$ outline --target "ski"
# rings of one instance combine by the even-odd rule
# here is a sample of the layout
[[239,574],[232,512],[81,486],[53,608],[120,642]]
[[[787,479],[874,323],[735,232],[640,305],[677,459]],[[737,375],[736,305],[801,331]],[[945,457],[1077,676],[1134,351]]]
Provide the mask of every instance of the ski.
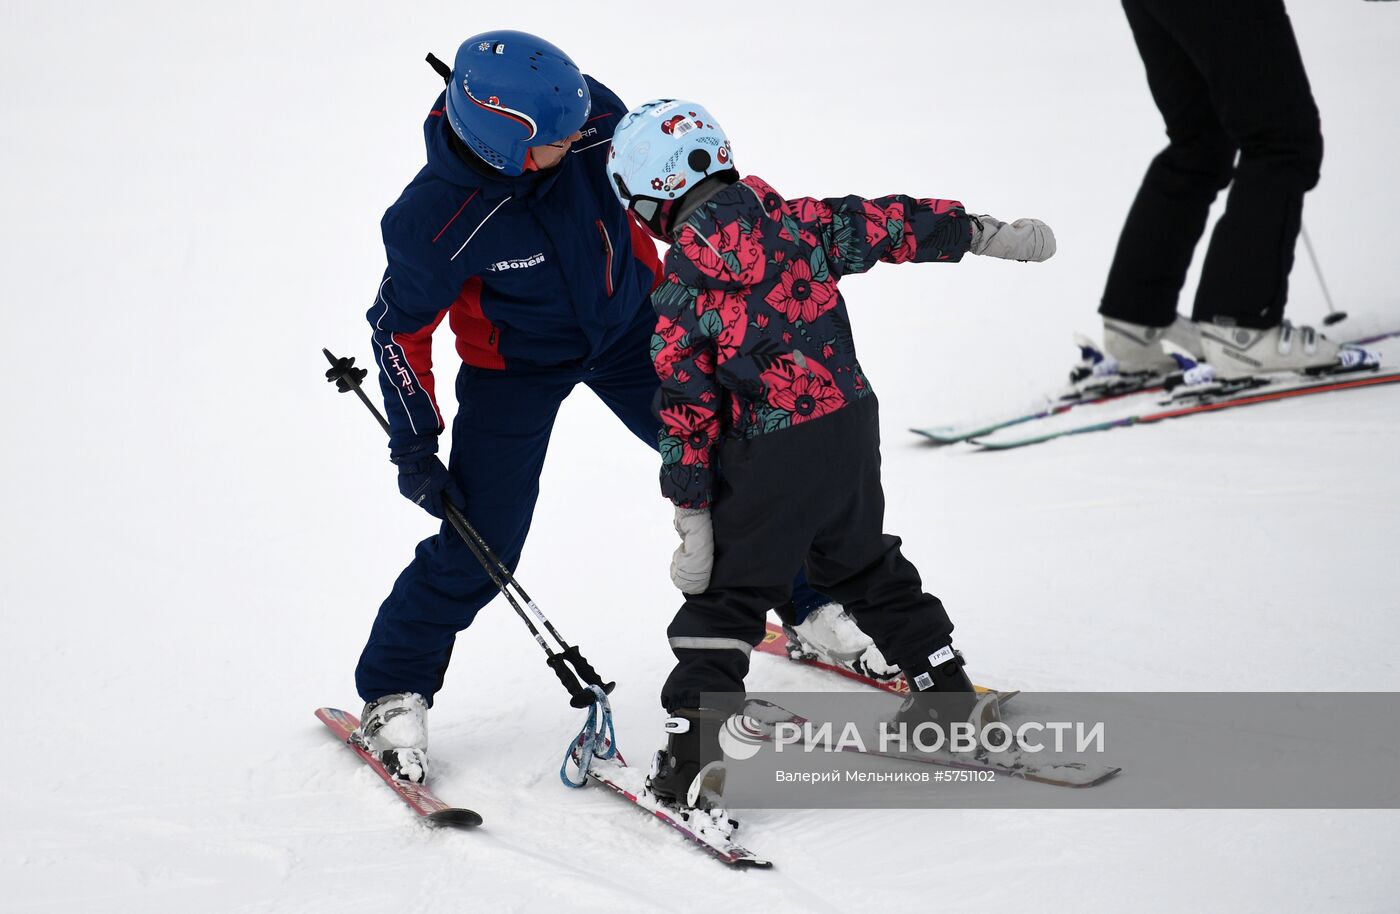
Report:
[[913,428],[910,430],[939,446],[969,441],[1007,428],[1066,413],[1078,407],[1109,402],[1138,394],[1162,391],[1167,377],[1159,374],[1158,375],[1123,376],[1110,385],[1088,389],[1074,384],[1062,392],[1045,396],[1036,404],[995,417],[926,428]]
[[770,868],[772,863],[733,841],[731,836],[737,825],[723,810],[707,811],[695,809],[683,809],[664,804],[655,799],[645,787],[646,772],[641,769],[628,767],[619,756],[611,759],[594,759],[588,772],[589,778],[677,831],[692,843],[727,865],[742,868]]
[[359,726],[359,718],[339,709],[324,707],[316,710],[315,715],[339,740],[347,745],[393,789],[395,793],[423,819],[436,825],[469,828],[482,825],[482,817],[473,810],[448,805],[435,796],[427,786],[395,779],[373,754],[364,749],[352,736]]
[[[1059,391],[1045,395],[1027,407],[973,420],[909,430],[938,445],[972,442],[1009,428],[1059,416],[1082,407],[1092,407],[1126,398],[1168,390],[1181,381],[1182,373],[1158,374],[1118,374],[1116,362],[1099,350],[1098,345],[1082,335],[1076,335],[1076,344],[1080,348],[1081,361],[1070,371],[1070,384]],[[1375,332],[1341,342],[1342,346],[1354,347],[1365,346],[1400,336],[1400,329]]]
[[1073,788],[1089,788],[1105,782],[1121,772],[1121,767],[1078,763],[1039,765],[1028,762],[1024,753],[1017,750],[982,756],[967,756],[957,753],[884,753],[874,750],[860,750],[852,748],[848,750],[874,756],[964,770],[988,770],[1036,783]]
[[[905,695],[909,691],[907,682],[901,674],[889,680],[880,680],[824,661],[816,655],[792,644],[780,624],[768,622],[763,641],[755,648],[761,652],[790,659],[797,662],[840,675],[869,686],[899,695]],[[984,686],[975,685],[979,694],[996,691],[1000,703],[1005,706],[1020,690],[994,690]]]
[[[946,751],[933,753],[918,752],[910,753],[888,752],[842,743],[835,749],[870,756],[964,770],[990,771],[1036,783],[1073,788],[1089,788],[1103,783],[1121,772],[1121,767],[1076,762],[1053,764],[1036,764],[1030,755],[1018,749],[992,753],[988,752],[968,753]],[[759,700],[750,700],[744,721],[750,728],[746,734],[754,738],[771,740],[777,723],[789,723],[802,727],[809,720],[777,705]],[[754,708],[761,703],[762,709]]]
[[1294,381],[1267,380],[1230,393],[1218,394],[1205,394],[1188,401],[1155,399],[1147,407],[1099,421],[1061,427],[1036,434],[1010,437],[998,436],[970,439],[972,443],[985,450],[1008,450],[1075,435],[1153,423],[1193,415],[1311,395],[1400,383],[1400,371],[1362,376],[1334,375],[1298,378]]

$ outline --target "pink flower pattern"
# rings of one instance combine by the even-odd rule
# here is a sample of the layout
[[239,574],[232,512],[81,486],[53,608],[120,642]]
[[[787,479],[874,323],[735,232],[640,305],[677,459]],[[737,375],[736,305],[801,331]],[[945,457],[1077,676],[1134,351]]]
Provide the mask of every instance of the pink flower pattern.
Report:
[[793,424],[811,420],[834,412],[845,405],[846,400],[829,371],[818,363],[808,360],[802,365],[792,356],[784,356],[761,375],[767,389],[769,404],[789,413]]
[[814,280],[811,266],[805,260],[795,259],[780,276],[778,284],[768,293],[764,300],[793,323],[800,321],[805,324],[811,324],[822,314],[835,307],[837,298],[836,282],[830,279],[824,282]]
[[716,340],[717,355],[720,361],[724,361],[734,356],[742,345],[748,327],[746,301],[742,294],[721,290],[705,290],[698,296],[696,306],[698,316],[702,316],[708,311],[717,310],[723,323],[722,329]]

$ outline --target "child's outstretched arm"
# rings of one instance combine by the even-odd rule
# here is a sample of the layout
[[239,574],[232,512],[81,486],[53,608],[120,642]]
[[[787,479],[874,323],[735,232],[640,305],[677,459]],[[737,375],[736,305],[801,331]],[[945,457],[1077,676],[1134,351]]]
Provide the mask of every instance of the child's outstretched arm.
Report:
[[1044,261],[1055,253],[1055,238],[1049,227],[1039,220],[1023,219],[1007,224],[988,216],[970,216],[959,201],[892,195],[868,200],[857,196],[820,200],[801,198],[787,202],[787,212],[800,222],[821,224],[827,255],[838,275],[863,272],[878,262],[958,262],[965,253],[1020,260]]
[[826,251],[836,275],[865,272],[878,262],[889,263],[959,261],[970,248],[972,223],[960,202],[954,200],[920,199],[902,195],[892,195],[873,199],[851,196],[821,200],[802,199],[789,201],[788,207],[798,211],[800,222],[815,218],[822,225]]

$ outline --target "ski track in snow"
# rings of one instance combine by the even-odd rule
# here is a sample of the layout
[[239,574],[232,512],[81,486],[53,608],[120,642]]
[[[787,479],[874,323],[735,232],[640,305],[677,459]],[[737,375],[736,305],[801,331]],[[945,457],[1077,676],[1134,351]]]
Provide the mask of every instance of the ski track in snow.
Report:
[[[755,810],[744,814],[738,840],[777,863],[772,872],[728,871],[657,822],[598,790],[565,791],[554,772],[579,720],[512,613],[498,601],[462,637],[430,720],[435,790],[486,818],[472,833],[429,829],[311,716],[320,704],[359,710],[351,674],[377,604],[431,522],[398,498],[377,429],[321,379],[321,345],[369,361],[363,314],[382,271],[378,215],[422,163],[419,122],[440,84],[421,61],[479,28],[506,26],[545,33],[630,102],[664,93],[699,96],[725,120],[742,165],[790,194],[911,193],[962,198],[976,212],[1046,218],[1061,250],[1044,266],[991,262],[879,269],[844,282],[863,364],[881,398],[889,527],[949,609],[976,679],[1029,690],[1399,690],[1400,389],[1360,390],[1073,438],[1003,455],[924,447],[904,429],[1001,411],[1057,384],[1075,355],[1071,332],[1090,329],[1119,225],[1163,132],[1116,4],[933,7],[900,0],[840,21],[751,4],[743,28],[690,17],[686,47],[723,46],[722,58],[635,45],[616,25],[668,15],[654,6],[619,0],[604,17],[552,0],[487,23],[461,5],[436,2],[401,9],[250,2],[233,17],[154,0],[72,15],[60,5],[16,8],[0,60],[8,320],[14,339],[3,470],[6,628],[0,674],[9,747],[0,759],[0,908],[26,912],[371,912],[1031,910],[1062,911],[1392,911],[1396,811]],[[612,679],[621,748],[639,766],[662,740],[657,692],[670,666],[664,630],[679,601],[665,577],[674,535],[655,487],[656,459],[583,390],[562,409],[520,578],[553,620]],[[1328,159],[1305,216],[1333,293],[1361,334],[1400,326],[1400,300],[1384,222],[1397,197],[1391,152],[1400,145],[1400,16],[1392,3],[1289,2],[1323,118]],[[754,690],[862,688],[780,659],[755,655]],[[1316,323],[1325,311],[1304,258],[1292,275],[1290,317]],[[857,68],[895,35],[953,54],[951,67],[907,52]],[[450,414],[454,355],[445,331],[437,339],[438,395]],[[814,78],[808,60],[848,61],[860,80]]]

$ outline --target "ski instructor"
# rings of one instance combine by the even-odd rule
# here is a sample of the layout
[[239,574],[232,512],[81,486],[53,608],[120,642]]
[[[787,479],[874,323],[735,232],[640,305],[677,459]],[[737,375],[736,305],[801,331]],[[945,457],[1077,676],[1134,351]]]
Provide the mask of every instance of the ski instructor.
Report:
[[[447,85],[424,122],[427,163],[381,219],[388,265],[368,316],[390,430],[390,453],[402,495],[442,520],[444,498],[458,505],[507,566],[516,567],[529,529],[550,434],[561,402],[580,382],[591,388],[633,434],[655,449],[659,426],[652,404],[660,384],[650,358],[655,319],[648,297],[661,270],[653,243],[622,207],[607,182],[605,159],[613,131],[627,108],[611,90],[581,72],[567,54],[547,41],[519,31],[492,31],[470,38],[459,47]],[[426,711],[443,681],[456,636],[497,593],[493,583],[455,532],[447,525],[422,542],[381,606],[356,671],[356,688],[365,703],[360,735],[396,777],[421,782],[427,775]],[[445,421],[435,399],[430,336],[445,318],[452,329],[460,358],[448,464],[437,455]],[[802,586],[796,599],[813,606],[830,602]]]

